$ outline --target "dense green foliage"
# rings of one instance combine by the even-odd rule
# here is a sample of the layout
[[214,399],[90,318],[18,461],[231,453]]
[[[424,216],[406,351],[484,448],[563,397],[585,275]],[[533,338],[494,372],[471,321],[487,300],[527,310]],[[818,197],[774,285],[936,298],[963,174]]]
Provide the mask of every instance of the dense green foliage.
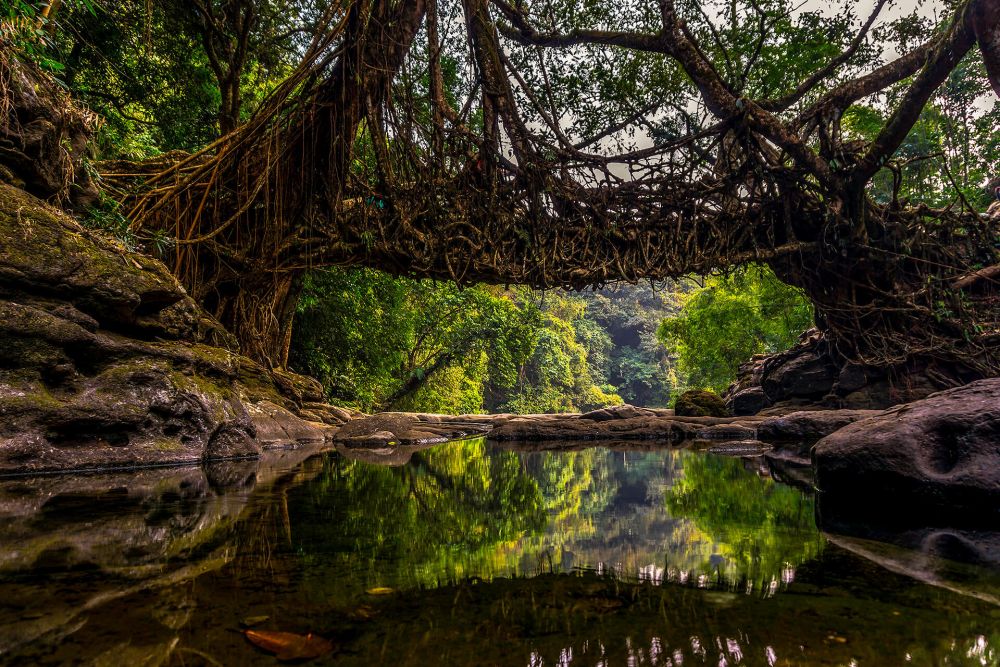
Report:
[[420,409],[463,414],[482,410],[484,387],[499,390],[515,386],[520,369],[534,350],[541,315],[532,304],[521,305],[499,290],[482,287],[461,290],[452,285],[395,278],[373,270],[318,271],[310,275],[299,308],[297,333],[292,354],[292,365],[321,379],[331,398],[366,408]]
[[700,289],[688,284],[656,290],[650,287],[622,286],[576,295],[561,291],[538,292],[481,286],[459,289],[452,284],[397,278],[369,269],[318,271],[310,275],[300,304],[291,357],[292,367],[321,379],[331,399],[368,410],[384,408],[463,413],[485,410],[522,413],[579,411],[627,402],[638,405],[665,406],[685,387],[722,390],[734,379],[737,366],[754,354],[787,349],[811,323],[811,307],[798,291],[778,281],[770,271],[756,267],[727,276],[711,276]]
[[581,299],[558,293],[538,293],[481,286],[459,289],[455,285],[393,277],[370,269],[317,271],[309,275],[300,305],[291,359],[294,368],[320,378],[332,399],[368,410],[384,408],[466,413],[485,410],[527,412],[587,410],[623,401],[588,360],[607,353],[609,339],[584,318],[587,306]]
[[587,306],[583,319],[577,325],[578,336],[588,350],[588,361],[597,381],[614,386],[624,401],[633,405],[657,407],[668,404],[677,381],[670,355],[657,338],[656,332],[662,320],[677,311],[677,292],[685,286],[676,282],[660,286],[642,285],[613,285],[601,290],[580,293]]
[[22,54],[51,72],[77,99],[99,114],[103,122],[98,139],[100,158],[140,158],[176,149],[198,150],[247,117],[266,94],[292,70],[309,40],[318,5],[312,0],[229,0],[136,2],[128,0],[65,0],[48,11],[45,3],[16,0],[5,10],[10,25],[19,27],[13,39]]
[[769,269],[751,266],[741,271],[707,278],[703,286],[681,296],[681,309],[677,316],[664,320],[658,331],[661,340],[676,357],[680,384],[691,388],[710,389],[721,393],[734,378],[739,365],[755,354],[771,353],[786,349],[796,342],[797,336],[811,326],[813,308],[799,291],[779,281]]

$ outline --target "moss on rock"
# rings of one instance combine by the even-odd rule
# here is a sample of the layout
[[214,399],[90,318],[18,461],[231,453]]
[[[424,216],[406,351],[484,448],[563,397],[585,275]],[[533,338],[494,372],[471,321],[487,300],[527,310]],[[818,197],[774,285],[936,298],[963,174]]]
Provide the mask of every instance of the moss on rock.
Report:
[[71,218],[21,190],[0,183],[0,473],[192,463],[215,459],[256,456],[265,444],[323,440],[329,427],[307,423],[297,414],[305,401],[322,400],[322,387],[312,379],[263,367],[239,355],[233,337],[194,303],[160,261],[127,250],[83,228]]
[[677,397],[675,405],[675,415],[680,416],[709,417],[725,417],[731,416],[723,400],[713,392],[704,390],[690,390]]

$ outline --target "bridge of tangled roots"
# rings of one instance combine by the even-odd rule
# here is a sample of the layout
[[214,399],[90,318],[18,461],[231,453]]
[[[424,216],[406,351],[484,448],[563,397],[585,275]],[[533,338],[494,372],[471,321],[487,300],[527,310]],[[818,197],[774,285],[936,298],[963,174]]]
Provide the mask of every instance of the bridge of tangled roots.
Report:
[[[616,281],[659,280],[762,261],[805,292],[817,307],[819,323],[855,354],[886,362],[917,354],[951,354],[994,367],[998,325],[993,268],[999,264],[997,226],[976,212],[956,185],[951,202],[940,208],[909,204],[900,194],[905,164],[893,158],[935,92],[978,41],[995,88],[1000,92],[999,0],[967,0],[928,42],[850,79],[835,76],[857,54],[886,3],[881,0],[842,52],[781,94],[751,99],[735,90],[669,0],[659,2],[661,27],[647,32],[544,31],[530,9],[500,0],[466,0],[452,9],[462,15],[468,38],[461,59],[473,66],[463,103],[446,91],[437,2],[353,3],[345,15],[329,8],[302,64],[249,121],[196,155],[167,155],[141,164],[105,164],[104,183],[124,204],[134,229],[174,240],[170,264],[193,295],[239,336],[252,356],[279,360],[288,343],[297,284],[305,271],[320,266],[365,265],[404,275],[471,282],[578,288]],[[681,75],[673,105],[659,92],[628,117],[585,136],[569,137],[554,100],[565,98],[541,55],[537,65],[513,65],[512,53],[544,51],[552,62],[583,49],[621,49],[662,59]],[[872,139],[849,140],[841,121],[848,108],[892,87],[902,91]],[[426,74],[426,91],[400,84],[416,68]],[[673,128],[636,142],[624,141],[636,128]],[[891,185],[874,198],[871,183],[887,174]],[[429,49],[410,51],[423,27]]]

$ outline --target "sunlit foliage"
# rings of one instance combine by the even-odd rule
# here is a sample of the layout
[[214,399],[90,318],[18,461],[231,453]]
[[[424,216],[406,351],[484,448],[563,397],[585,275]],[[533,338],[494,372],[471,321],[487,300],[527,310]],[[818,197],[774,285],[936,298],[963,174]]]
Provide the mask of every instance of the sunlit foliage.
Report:
[[658,331],[659,338],[677,359],[677,369],[681,383],[687,387],[723,391],[735,377],[738,366],[756,354],[771,353],[786,349],[796,342],[798,335],[810,327],[812,322],[812,308],[801,292],[779,281],[769,269],[754,266],[728,275],[713,276],[706,279],[703,286],[680,297],[682,305],[678,315],[664,320]]
[[666,506],[673,515],[690,519],[701,533],[716,546],[716,557],[704,565],[703,571],[714,571],[727,579],[736,571],[758,585],[768,585],[771,580],[780,581],[782,570],[815,557],[823,547],[823,539],[815,529],[814,499],[793,488],[760,477],[746,469],[742,459],[711,456],[691,456],[684,459],[683,475],[666,491]]

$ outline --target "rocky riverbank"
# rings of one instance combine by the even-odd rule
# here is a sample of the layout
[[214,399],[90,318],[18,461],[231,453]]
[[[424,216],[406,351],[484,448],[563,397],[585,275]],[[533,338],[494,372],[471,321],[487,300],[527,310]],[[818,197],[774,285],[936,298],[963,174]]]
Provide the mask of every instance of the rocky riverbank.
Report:
[[680,445],[707,446],[738,442],[743,443],[762,441],[781,447],[795,446],[800,453],[820,439],[855,421],[876,415],[878,411],[849,410],[835,411],[800,411],[778,416],[710,417],[676,416],[672,410],[643,408],[624,405],[581,414],[555,414],[521,415],[507,414],[454,416],[414,413],[387,413],[355,419],[334,432],[332,438],[340,446],[357,449],[372,449],[429,445],[470,436],[485,436],[492,441],[509,443],[606,442],[655,442],[661,445]]
[[0,474],[160,465],[258,456],[263,448],[324,441],[333,428],[352,418],[352,412],[324,405],[322,388],[316,381],[279,370],[266,369],[238,353],[234,338],[199,308],[162,263],[81,226],[75,220],[20,189],[0,183]]

